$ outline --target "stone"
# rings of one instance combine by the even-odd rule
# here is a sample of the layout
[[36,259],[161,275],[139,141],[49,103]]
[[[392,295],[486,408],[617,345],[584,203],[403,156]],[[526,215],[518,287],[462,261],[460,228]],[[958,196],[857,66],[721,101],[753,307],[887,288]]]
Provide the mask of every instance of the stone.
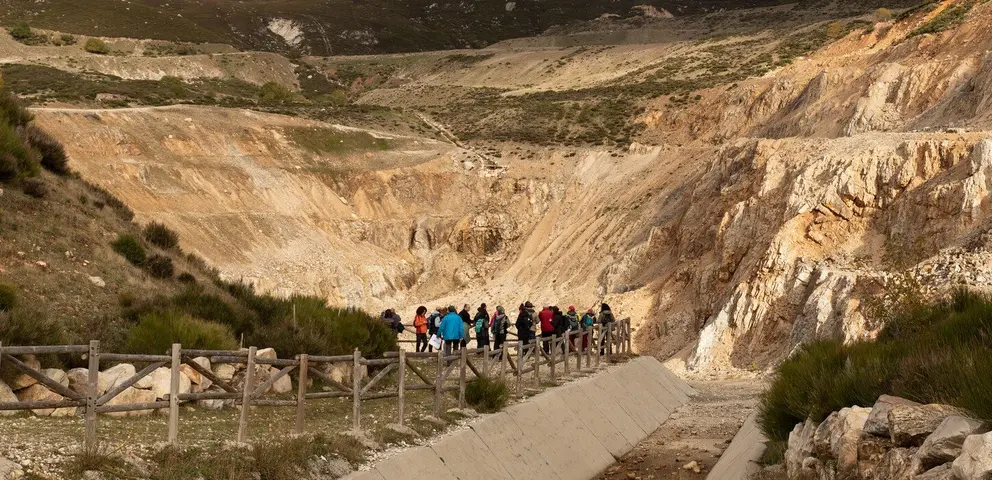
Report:
[[890,436],[889,427],[888,414],[894,405],[920,405],[919,403],[909,400],[888,395],[881,395],[874,405],[864,428],[865,433],[873,435],[888,437]]
[[[165,367],[161,367],[152,372],[151,376],[152,385],[151,389],[154,393],[156,399],[166,399],[171,390],[171,370]],[[179,394],[183,394],[190,393],[192,384],[189,378],[180,374],[179,377]]]
[[[17,391],[29,387],[38,383],[36,379],[28,375],[16,371],[12,377],[4,380],[12,390]],[[39,360],[33,355],[28,354],[20,357],[19,359],[28,366],[36,370],[41,370],[41,365]]]
[[[108,401],[106,405],[131,405],[145,403],[150,403],[156,401],[155,392],[152,390],[146,390],[129,387],[123,391],[112,399]],[[108,416],[115,417],[135,416],[150,415],[154,410],[141,410],[126,412],[115,412],[107,413]]]
[[69,388],[78,393],[85,395],[87,392],[88,377],[89,373],[87,368],[73,368],[66,373]]
[[947,463],[931,469],[914,477],[913,480],[954,480],[951,463]]
[[978,435],[970,435],[964,440],[961,453],[954,461],[952,465],[952,473],[957,480],[986,480],[992,477],[992,432]]
[[99,376],[98,386],[99,394],[101,395],[111,390],[132,377],[136,374],[136,370],[134,366],[126,363],[122,363],[109,368],[101,372]]
[[814,438],[818,425],[810,420],[807,420],[803,423],[797,424],[789,435],[788,446],[785,456],[785,463],[787,474],[790,479],[797,478],[803,478],[803,467],[805,459],[813,457],[814,445]]
[[915,459],[913,450],[905,448],[893,448],[886,453],[879,466],[877,479],[882,480],[911,480],[915,475],[923,470],[918,459]]
[[[36,384],[24,389],[17,391],[16,395],[19,401],[23,402],[62,401],[64,398],[60,395],[50,390],[42,384]],[[45,416],[62,417],[75,415],[76,411],[76,407],[66,407],[57,409],[38,409],[32,410],[32,413],[38,416]]]
[[212,370],[215,376],[219,379],[225,382],[229,382],[233,380],[234,377],[237,370],[236,366],[232,364],[216,364],[218,365],[213,365]]
[[871,409],[859,407],[849,407],[833,413],[819,425],[814,436],[814,454],[820,458],[831,458],[835,460],[835,468],[841,476],[849,476],[858,469],[858,444]]
[[91,283],[96,286],[100,288],[102,288],[106,287],[106,283],[101,277],[97,276],[89,276],[88,278]]
[[916,454],[924,466],[929,468],[952,461],[960,455],[964,439],[970,435],[987,433],[990,429],[980,421],[959,415],[953,415],[944,419],[933,432],[925,440]]
[[50,369],[42,369],[41,373],[58,383],[64,386],[69,386],[69,381],[66,372],[62,370],[49,368]]
[[[288,393],[293,391],[293,386],[291,377],[287,374],[279,378],[272,386],[270,390],[272,393],[283,394]],[[274,367],[270,367],[269,375],[275,375],[281,370]]]
[[265,349],[260,349],[256,351],[256,358],[261,358],[274,360],[278,358],[276,351],[272,348],[263,348]]
[[691,471],[694,473],[700,473],[701,469],[697,461],[693,460],[683,466],[682,469],[687,471]]
[[880,471],[882,465],[882,461],[887,453],[893,446],[889,438],[866,434],[862,436],[858,446],[858,474],[860,479],[869,480],[881,480],[883,477]]
[[888,414],[890,437],[893,443],[898,447],[920,446],[924,441],[940,424],[946,417],[960,413],[959,409],[947,405],[933,404],[926,405],[897,405],[892,407]]
[[25,473],[20,465],[1,456],[0,457],[0,480],[20,480],[25,478]]
[[204,377],[197,371],[188,365],[183,363],[180,367],[181,373],[187,377],[193,385],[200,385]]
[[[209,388],[213,384],[211,380],[205,376],[199,375],[197,371],[198,379],[194,379],[194,376],[189,376],[192,382],[200,387],[201,391],[204,391]],[[209,359],[205,357],[197,357],[192,359],[192,362],[206,370],[211,372],[211,364]],[[188,367],[191,371],[195,372],[192,367]]]
[[[10,403],[17,402],[18,398],[7,384],[0,380],[0,403]],[[9,410],[5,411],[0,411],[0,416],[9,416],[16,415],[18,411]]]

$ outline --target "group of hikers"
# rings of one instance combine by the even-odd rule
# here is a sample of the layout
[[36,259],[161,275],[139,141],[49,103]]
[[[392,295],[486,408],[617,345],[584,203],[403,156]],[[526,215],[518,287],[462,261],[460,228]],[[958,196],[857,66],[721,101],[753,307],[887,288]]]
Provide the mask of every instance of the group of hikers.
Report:
[[[553,336],[562,336],[567,332],[582,333],[570,338],[571,347],[575,349],[575,339],[581,337],[582,348],[587,350],[592,326],[597,323],[606,326],[616,321],[609,304],[602,303],[598,316],[592,307],[580,315],[573,305],[564,312],[555,305],[545,305],[538,313],[531,302],[527,301],[519,306],[515,321],[511,324],[511,319],[502,306],[498,306],[491,315],[486,304],[481,304],[473,316],[470,312],[470,305],[465,304],[459,312],[455,306],[437,308],[429,314],[425,306],[417,307],[413,325],[416,335],[416,352],[434,352],[432,341],[441,340],[445,356],[466,347],[475,338],[477,348],[491,347],[495,350],[500,349],[506,341],[512,325],[518,339],[526,345],[536,341],[537,331],[541,334],[543,352],[551,354]],[[381,318],[398,332],[402,332],[404,328],[395,310],[386,310]]]

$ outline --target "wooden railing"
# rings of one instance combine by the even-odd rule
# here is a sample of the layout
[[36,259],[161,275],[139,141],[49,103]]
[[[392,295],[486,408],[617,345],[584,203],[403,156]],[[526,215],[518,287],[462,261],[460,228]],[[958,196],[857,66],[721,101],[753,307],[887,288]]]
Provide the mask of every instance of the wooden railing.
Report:
[[[600,366],[604,353],[609,360],[615,354],[631,354],[632,345],[630,319],[548,338],[538,337],[528,345],[521,341],[505,344],[499,349],[462,349],[446,357],[442,352],[387,352],[382,359],[365,359],[357,348],[352,355],[324,356],[302,354],[290,359],[257,357],[257,347],[234,351],[186,349],[175,343],[167,355],[123,354],[100,352],[100,341],[91,341],[89,345],[49,346],[0,346],[0,363],[7,363],[64,399],[56,401],[24,401],[0,403],[0,411],[50,409],[78,407],[84,409],[85,448],[88,453],[98,451],[98,414],[168,408],[168,443],[179,444],[179,407],[181,403],[200,400],[225,400],[241,406],[236,440],[242,444],[247,438],[250,405],[296,407],[295,434],[303,434],[307,400],[349,397],[353,399],[353,428],[360,431],[362,401],[396,397],[398,404],[398,425],[405,423],[405,391],[433,390],[433,415],[440,416],[444,393],[457,391],[458,407],[464,409],[468,370],[478,377],[496,376],[503,381],[512,374],[518,392],[524,389],[524,376],[530,373],[535,387],[540,387],[541,367],[548,366],[552,383],[557,383],[560,363],[565,377],[573,373],[593,371]],[[88,373],[85,394],[64,386],[16,357],[26,355],[85,355],[88,360]],[[166,366],[170,369],[170,389],[164,400],[132,404],[110,404],[112,400],[156,370]],[[125,363],[146,365],[102,395],[99,390],[100,364]],[[245,377],[240,388],[220,378],[211,370],[193,360],[198,357],[207,357],[212,365],[225,364],[245,365]],[[220,391],[180,393],[181,369],[185,365],[211,381]],[[277,381],[295,371],[298,377],[296,399],[278,398],[266,394]],[[351,362],[352,384],[346,385],[333,379],[319,366]],[[280,369],[261,382],[256,381],[256,367],[265,365]],[[398,374],[396,387],[382,388],[383,379],[394,371]],[[324,391],[313,392],[307,387],[311,377],[325,385]],[[374,376],[363,378],[362,367],[377,370]],[[434,376],[425,374],[424,365],[436,364]],[[456,367],[458,371],[457,379],[451,378]],[[408,382],[408,370],[415,378]]]

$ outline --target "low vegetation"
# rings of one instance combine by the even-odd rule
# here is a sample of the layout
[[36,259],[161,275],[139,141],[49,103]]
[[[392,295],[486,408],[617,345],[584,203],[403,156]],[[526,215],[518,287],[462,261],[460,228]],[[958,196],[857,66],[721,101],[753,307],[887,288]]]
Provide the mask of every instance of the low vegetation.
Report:
[[165,250],[170,250],[178,247],[179,238],[178,234],[163,224],[158,222],[150,222],[143,230],[143,237],[149,242]]
[[488,377],[480,377],[467,383],[465,394],[466,401],[478,411],[484,413],[493,413],[499,411],[505,407],[510,399],[510,390],[506,383],[499,380]]
[[974,0],[952,3],[930,20],[921,25],[909,33],[907,37],[908,38],[920,35],[939,33],[959,25],[964,22],[968,14],[975,4]]
[[831,412],[853,405],[871,406],[881,394],[891,394],[923,403],[945,403],[965,409],[977,418],[992,420],[992,356],[992,297],[961,290],[948,299],[925,304],[916,297],[906,298],[898,305],[876,341],[845,345],[837,341],[819,341],[807,345],[778,367],[773,384],[763,396],[760,408],[760,425],[772,441],[784,441],[794,426],[808,418],[820,422]]
[[121,234],[111,245],[112,249],[133,265],[138,266],[143,266],[148,258],[147,252],[137,237],[129,234]]
[[110,49],[104,41],[97,38],[89,38],[84,45],[84,50],[87,52],[97,54],[106,54],[110,53]]
[[125,350],[130,353],[160,354],[168,351],[173,343],[181,343],[184,348],[225,350],[237,349],[238,345],[230,329],[223,325],[198,319],[180,311],[165,310],[142,315],[137,324],[128,331]]

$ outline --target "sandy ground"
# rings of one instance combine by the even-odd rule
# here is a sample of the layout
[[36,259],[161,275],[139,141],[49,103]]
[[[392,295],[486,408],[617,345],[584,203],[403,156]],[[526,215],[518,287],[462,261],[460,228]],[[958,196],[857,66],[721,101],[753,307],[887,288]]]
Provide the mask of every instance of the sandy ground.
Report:
[[[757,405],[758,396],[764,385],[761,381],[714,381],[690,383],[700,393],[691,402],[677,409],[663,425],[600,476],[600,480],[673,480],[704,479],[726,449],[741,426]],[[691,462],[697,462],[698,472],[691,468]]]

